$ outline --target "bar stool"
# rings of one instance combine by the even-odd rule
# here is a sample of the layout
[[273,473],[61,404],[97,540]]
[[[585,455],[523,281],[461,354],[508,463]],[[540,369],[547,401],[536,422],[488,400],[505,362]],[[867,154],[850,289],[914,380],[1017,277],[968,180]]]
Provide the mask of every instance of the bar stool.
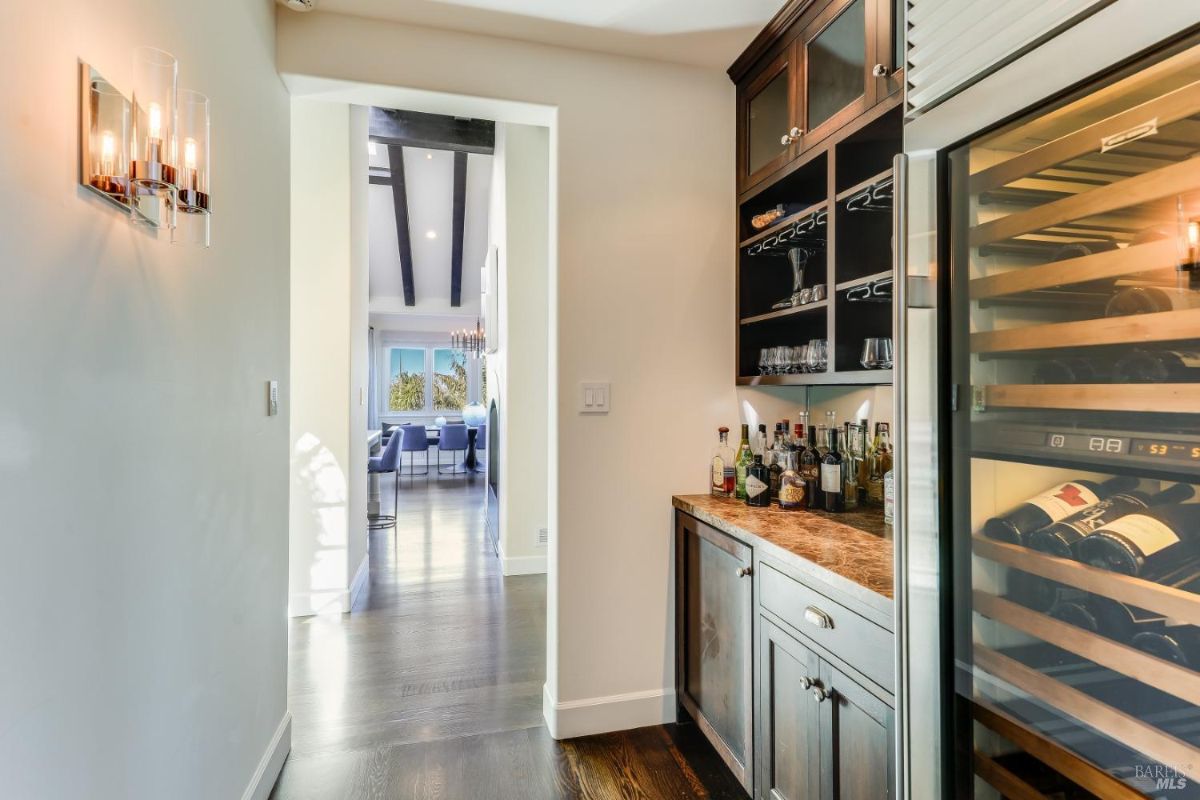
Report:
[[400,452],[400,448],[402,437],[393,433],[381,456],[369,457],[368,468],[369,473],[385,474],[389,473],[394,474],[394,498],[393,515],[368,515],[368,530],[377,530],[394,528],[396,524],[396,512],[398,508],[398,492],[399,476],[398,471]]
[[[448,451],[454,453],[467,451],[469,444],[467,428],[466,424],[447,424],[441,428],[438,446],[438,474],[446,474],[441,459],[441,452]],[[457,463],[452,461],[450,474],[458,474]]]
[[[428,453],[429,443],[426,429],[424,425],[405,424],[399,427],[393,435],[394,439],[398,433],[401,440],[400,466],[402,469],[403,453],[410,453],[410,477],[417,474],[428,475]],[[424,452],[426,456],[424,473],[415,473],[415,452]]]

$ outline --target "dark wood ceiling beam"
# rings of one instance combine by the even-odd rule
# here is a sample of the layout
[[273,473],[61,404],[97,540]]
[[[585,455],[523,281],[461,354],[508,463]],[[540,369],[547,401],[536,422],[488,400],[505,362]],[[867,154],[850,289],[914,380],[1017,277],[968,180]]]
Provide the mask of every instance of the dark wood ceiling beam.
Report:
[[415,306],[415,294],[411,240],[403,155],[403,147],[399,145],[389,145],[388,150],[391,173],[391,183],[397,234],[397,238],[405,306]]
[[463,252],[465,221],[466,182],[467,174],[467,152],[457,151],[454,155],[453,190],[452,248],[451,261],[451,307],[461,307]]
[[396,145],[492,155],[494,151],[495,137],[495,122],[488,120],[466,119],[440,115],[371,107],[369,115],[369,136],[371,140],[388,145]]

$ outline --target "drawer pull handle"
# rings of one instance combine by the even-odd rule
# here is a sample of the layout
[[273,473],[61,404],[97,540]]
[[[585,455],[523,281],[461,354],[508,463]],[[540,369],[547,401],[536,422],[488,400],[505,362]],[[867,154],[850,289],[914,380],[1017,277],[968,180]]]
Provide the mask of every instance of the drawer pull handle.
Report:
[[752,567],[747,566],[743,566],[736,569],[736,576],[740,578],[746,577],[752,575],[753,571]]
[[804,611],[804,617],[807,622],[819,628],[832,629],[834,625],[832,618],[825,612],[813,606],[809,606]]

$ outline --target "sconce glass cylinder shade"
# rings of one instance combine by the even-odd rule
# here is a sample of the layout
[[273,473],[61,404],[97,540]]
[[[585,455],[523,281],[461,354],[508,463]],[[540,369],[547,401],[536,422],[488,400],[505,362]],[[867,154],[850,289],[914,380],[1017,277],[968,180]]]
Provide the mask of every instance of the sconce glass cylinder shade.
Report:
[[185,213],[207,213],[209,209],[210,128],[209,101],[205,95],[189,90],[181,90],[179,94],[177,136],[178,146],[177,183],[178,209]]
[[123,95],[104,79],[85,65],[86,94],[84,99],[86,128],[83,132],[85,147],[83,156],[84,176],[87,186],[122,204],[127,202],[130,123],[130,105]]
[[176,181],[176,121],[178,64],[174,56],[157,48],[143,47],[135,51],[133,94],[133,135],[131,153],[130,177],[135,189],[156,192],[170,189]]

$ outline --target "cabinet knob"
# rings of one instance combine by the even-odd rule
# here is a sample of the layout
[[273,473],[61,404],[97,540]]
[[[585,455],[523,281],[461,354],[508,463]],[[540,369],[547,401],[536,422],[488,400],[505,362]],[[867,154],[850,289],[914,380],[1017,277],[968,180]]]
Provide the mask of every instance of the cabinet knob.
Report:
[[781,145],[789,145],[799,140],[802,136],[802,130],[798,127],[793,127],[790,131],[781,138]]
[[816,685],[812,690],[813,696],[817,703],[821,703],[833,697],[833,691]]
[[806,691],[812,688],[815,683],[813,679],[807,676],[803,676],[800,681],[801,688]]
[[744,566],[736,569],[736,573],[737,577],[741,578],[749,576],[753,573],[752,567],[748,566]]
[[889,68],[882,63],[874,65],[872,72],[874,77],[887,77],[890,73]]

